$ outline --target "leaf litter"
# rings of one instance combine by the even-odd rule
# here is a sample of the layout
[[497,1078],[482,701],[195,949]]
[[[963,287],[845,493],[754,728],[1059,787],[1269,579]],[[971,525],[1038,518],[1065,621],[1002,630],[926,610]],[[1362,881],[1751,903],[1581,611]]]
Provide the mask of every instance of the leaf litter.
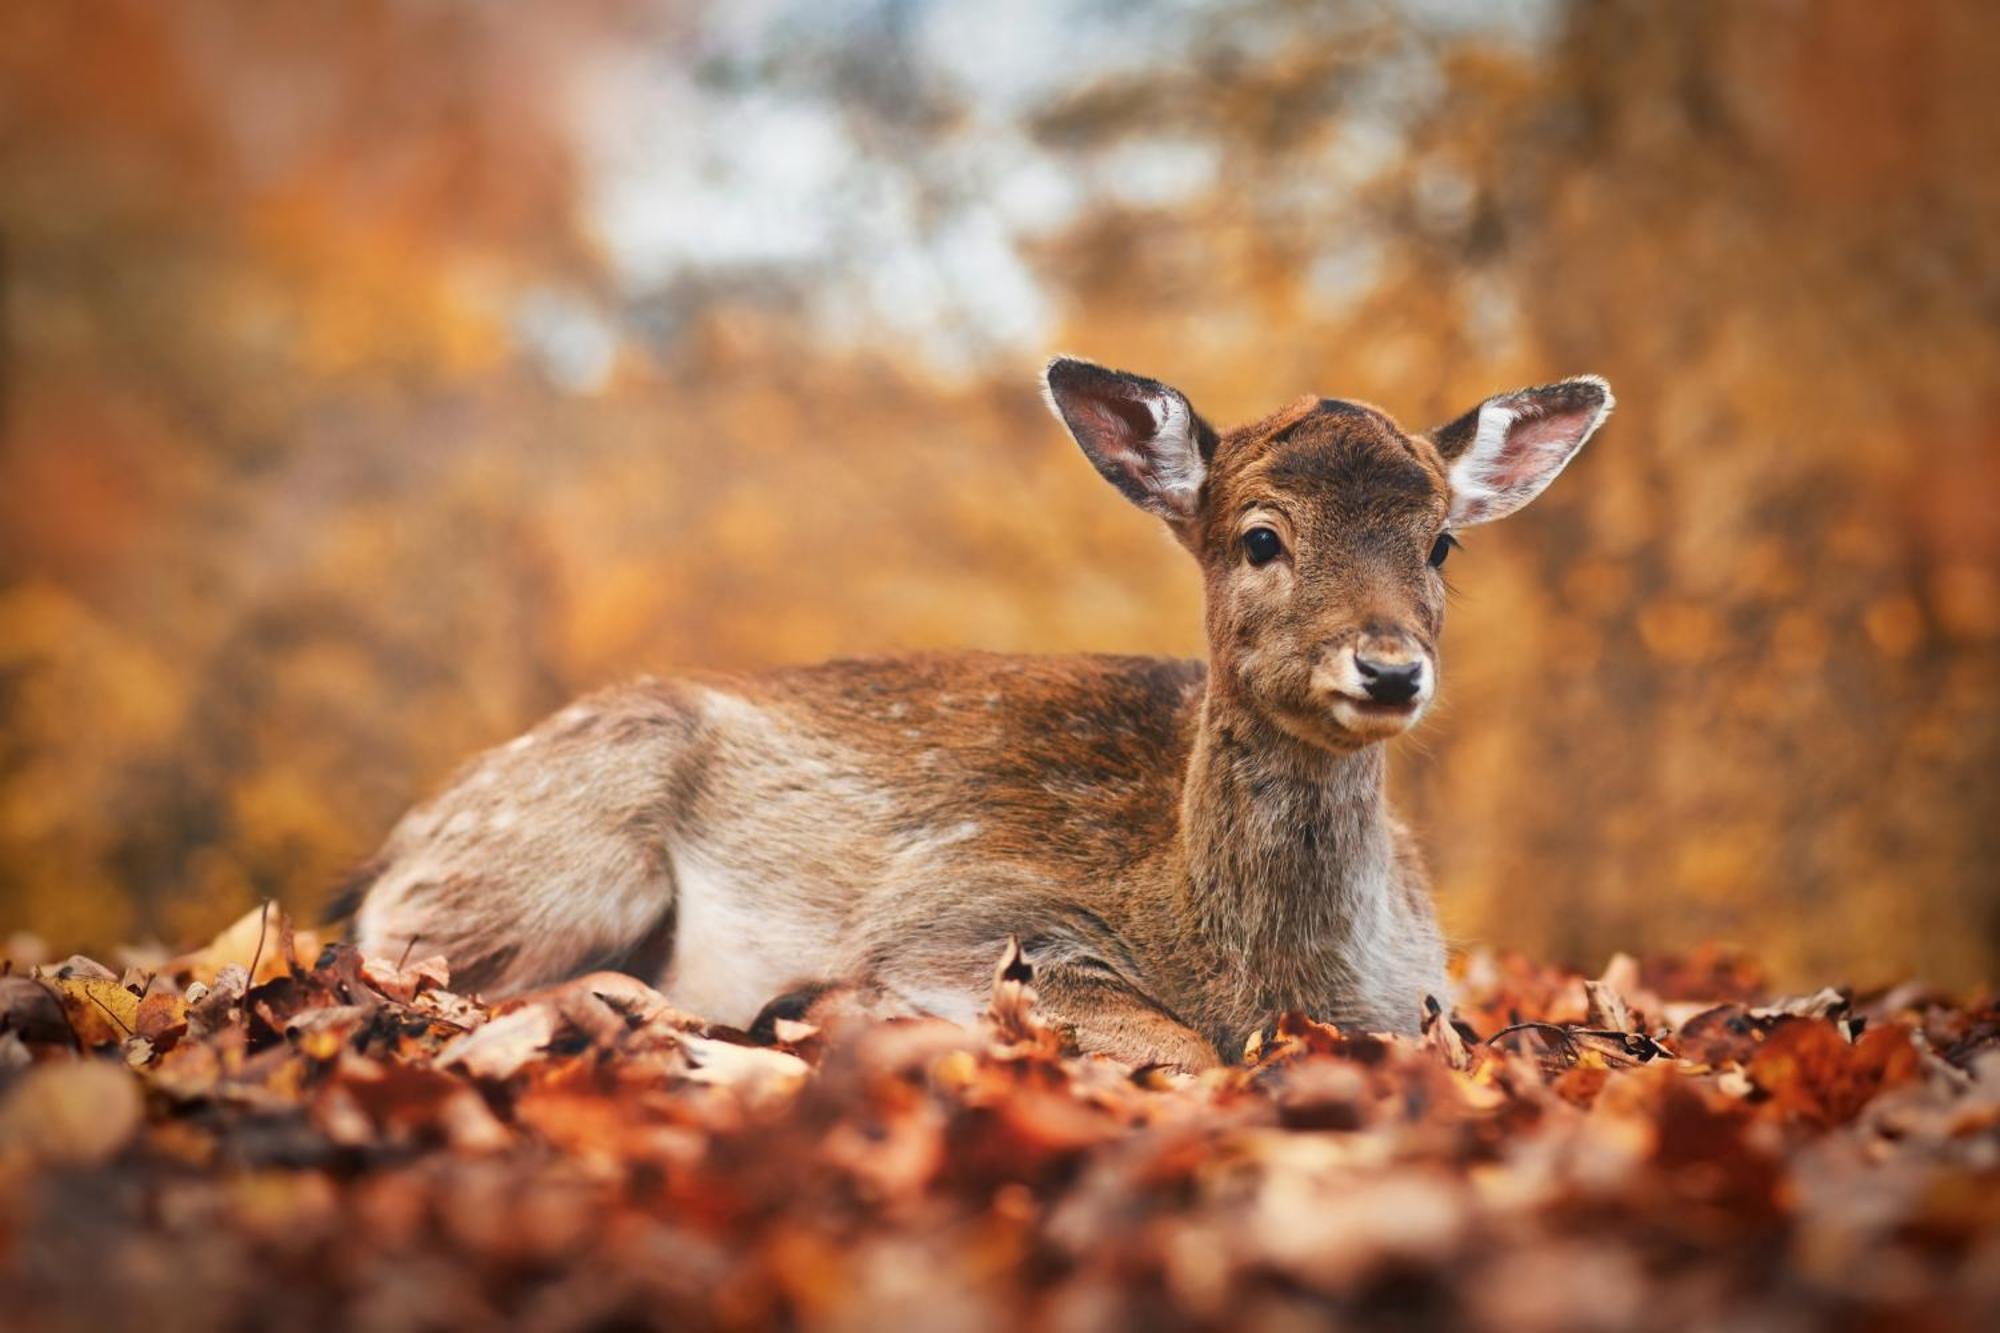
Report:
[[2000,1013],[1991,994],[1769,995],[1751,960],[1722,950],[1644,961],[1620,955],[1596,978],[1493,953],[1464,959],[1455,1010],[1431,1002],[1420,1038],[1381,1037],[1289,1014],[1249,1038],[1240,1065],[1196,1074],[1075,1055],[1038,1011],[1031,968],[1010,946],[977,1029],[924,1020],[835,1030],[779,1019],[771,1041],[702,1021],[630,977],[603,973],[499,1003],[453,992],[447,959],[382,960],[315,939],[267,907],[199,952],[120,975],[85,958],[0,975],[0,1308],[18,1328],[871,1329],[1433,1327],[1484,1329],[2000,1327]]

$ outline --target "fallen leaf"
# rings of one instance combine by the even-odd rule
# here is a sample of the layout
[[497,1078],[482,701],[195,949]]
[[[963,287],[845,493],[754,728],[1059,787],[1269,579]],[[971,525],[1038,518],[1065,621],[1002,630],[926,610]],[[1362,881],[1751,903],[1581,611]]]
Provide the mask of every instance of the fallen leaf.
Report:
[[363,979],[385,996],[403,1003],[412,1003],[423,988],[449,989],[449,965],[443,956],[432,956],[401,966],[381,959],[367,958],[362,959],[360,972]]
[[769,1048],[739,1045],[684,1032],[676,1040],[689,1061],[684,1077],[696,1082],[746,1088],[763,1093],[788,1093],[797,1088],[810,1072],[810,1066],[796,1056]]
[[1426,996],[1422,1032],[1426,1042],[1450,1068],[1457,1070],[1470,1069],[1474,1058],[1462,1035],[1434,997]]
[[436,1056],[439,1067],[462,1067],[473,1077],[504,1082],[542,1054],[557,1030],[558,1017],[551,1007],[533,1003],[502,1015],[451,1042]]
[[60,995],[51,984],[25,976],[0,976],[0,1030],[18,1034],[26,1042],[36,1044],[69,1044],[73,1037]]
[[247,990],[248,973],[243,967],[231,964],[220,969],[209,984],[198,990],[191,986],[188,992],[188,1020],[191,1033],[199,1039],[226,1028],[240,1014],[240,1007]]
[[246,987],[262,984],[291,970],[290,922],[276,906],[268,902],[242,916],[218,934],[204,948],[168,962],[162,969],[187,981],[198,981],[213,985],[221,972],[232,967],[242,970]]
[[1637,1030],[1625,998],[1606,980],[1585,980],[1584,985],[1588,1001],[1586,1024],[1589,1028],[1619,1032],[1629,1032]]
[[1794,1018],[1780,1024],[1757,1051],[1747,1066],[1747,1076],[1779,1112],[1828,1128],[1850,1122],[1876,1095],[1914,1080],[1920,1072],[1920,1061],[1907,1031],[1894,1025],[1871,1028],[1852,1044],[1826,1019]]
[[37,977],[59,1001],[71,1029],[86,1048],[120,1043],[136,1033],[139,1014],[139,998],[108,975],[86,974],[66,967],[51,975]]
[[138,1003],[134,1030],[161,1051],[170,1050],[188,1029],[188,1008],[184,996],[156,989],[148,992]]

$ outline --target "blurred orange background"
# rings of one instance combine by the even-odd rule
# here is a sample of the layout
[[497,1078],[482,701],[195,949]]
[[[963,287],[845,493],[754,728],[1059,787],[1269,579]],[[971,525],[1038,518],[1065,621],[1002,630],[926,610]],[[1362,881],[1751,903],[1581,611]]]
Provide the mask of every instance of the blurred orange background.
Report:
[[1041,357],[1065,349],[1171,381],[1222,424],[1309,392],[1371,400],[1422,428],[1506,387],[1591,370],[1611,379],[1622,407],[1577,465],[1527,514],[1472,533],[1455,561],[1443,708],[1392,760],[1401,801],[1427,843],[1451,934],[1579,962],[1730,937],[1792,981],[1992,978],[2000,939],[2000,8],[1970,0],[1798,3],[1005,3],[702,4],[103,0],[0,9],[0,927],[68,948],[196,940],[269,895],[305,913],[454,763],[584,689],[630,674],[927,648],[1200,652],[1198,585],[1184,556],[1095,477],[1034,397]]

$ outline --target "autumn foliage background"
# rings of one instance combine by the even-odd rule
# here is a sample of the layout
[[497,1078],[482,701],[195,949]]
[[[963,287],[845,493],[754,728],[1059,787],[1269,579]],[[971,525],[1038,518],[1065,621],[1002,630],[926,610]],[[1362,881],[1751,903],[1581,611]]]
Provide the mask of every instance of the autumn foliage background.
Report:
[[307,915],[402,810],[464,758],[584,689],[628,674],[924,648],[1199,652],[1198,588],[1189,565],[1089,472],[1033,396],[1039,357],[1061,348],[1168,379],[1226,423],[1308,391],[1369,399],[1426,426],[1503,387],[1595,370],[1619,391],[1616,420],[1544,500],[1456,556],[1444,706],[1394,763],[1453,934],[1583,963],[1721,936],[1750,941],[1783,981],[1992,978],[2000,939],[2000,711],[2000,7],[1966,3],[1368,3],[819,5],[95,2],[0,7],[0,925],[64,951],[153,938],[188,946],[270,896]]

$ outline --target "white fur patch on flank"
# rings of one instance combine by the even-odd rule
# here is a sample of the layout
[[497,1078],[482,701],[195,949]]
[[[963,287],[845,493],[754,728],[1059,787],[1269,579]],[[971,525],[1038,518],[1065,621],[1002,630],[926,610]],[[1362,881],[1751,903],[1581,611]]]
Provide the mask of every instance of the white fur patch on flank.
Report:
[[[747,1028],[765,1004],[796,982],[825,977],[833,964],[831,930],[810,921],[797,911],[760,904],[752,899],[750,879],[696,852],[676,848],[672,858],[678,895],[673,964],[662,991],[680,1008],[726,1024]],[[768,904],[795,902],[802,896],[766,882],[753,887]]]

